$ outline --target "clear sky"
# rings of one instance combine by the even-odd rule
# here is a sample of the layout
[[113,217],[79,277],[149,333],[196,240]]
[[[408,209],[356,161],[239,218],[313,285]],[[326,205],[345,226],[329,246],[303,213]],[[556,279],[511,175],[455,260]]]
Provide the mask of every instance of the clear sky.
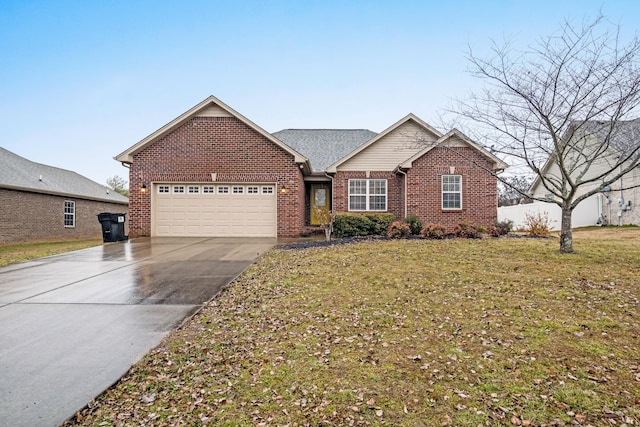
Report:
[[467,74],[466,49],[470,45],[481,54],[493,39],[515,38],[525,45],[558,29],[564,19],[593,19],[600,11],[623,28],[623,34],[634,34],[640,25],[640,0],[592,0],[362,1],[241,1],[167,1],[1,0],[0,5],[0,146],[31,160],[71,170],[103,184],[109,176],[118,175],[128,179],[128,171],[112,158],[212,94],[269,132],[290,128],[365,128],[379,132],[411,112],[437,127],[439,114],[451,104],[451,98],[461,98],[480,84]]

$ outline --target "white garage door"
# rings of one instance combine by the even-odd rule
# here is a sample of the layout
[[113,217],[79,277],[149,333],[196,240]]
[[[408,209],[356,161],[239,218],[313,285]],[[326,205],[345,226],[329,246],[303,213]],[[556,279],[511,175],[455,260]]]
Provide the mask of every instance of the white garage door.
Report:
[[152,227],[154,236],[199,237],[240,237],[275,237],[277,233],[276,224],[276,202],[275,185],[255,184],[154,184],[153,189]]

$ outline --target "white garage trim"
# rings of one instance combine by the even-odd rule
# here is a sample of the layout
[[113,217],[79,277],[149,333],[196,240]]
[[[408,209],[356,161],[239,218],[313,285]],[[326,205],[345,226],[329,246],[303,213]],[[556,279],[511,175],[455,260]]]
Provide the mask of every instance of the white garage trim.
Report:
[[152,207],[151,212],[152,236],[173,237],[276,237],[277,231],[276,183],[153,183],[152,188]]

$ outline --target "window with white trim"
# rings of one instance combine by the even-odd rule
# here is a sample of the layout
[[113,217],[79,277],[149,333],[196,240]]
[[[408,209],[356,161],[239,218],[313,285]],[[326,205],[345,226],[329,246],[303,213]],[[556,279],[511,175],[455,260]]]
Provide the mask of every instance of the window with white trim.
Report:
[[462,209],[462,188],[461,184],[462,180],[462,175],[442,175],[442,210],[458,210]]
[[244,187],[242,186],[233,186],[232,189],[232,193],[235,194],[243,194],[244,192]]
[[262,194],[273,194],[274,192],[274,187],[272,186],[263,186],[262,189]]
[[64,226],[68,228],[72,228],[75,227],[75,202],[73,201],[65,201],[64,204]]
[[158,193],[162,194],[171,192],[170,191],[170,187],[167,185],[159,185],[158,188]]
[[198,194],[200,191],[200,187],[198,186],[188,186],[188,193],[193,194]]
[[387,179],[349,179],[349,211],[387,211]]
[[181,186],[173,186],[173,192],[174,194],[178,194],[185,193],[185,186],[179,185]]
[[229,186],[218,186],[218,194],[228,194],[229,192]]
[[215,186],[212,186],[204,185],[202,189],[204,194],[214,194],[215,192]]
[[259,193],[258,188],[257,186],[247,186],[247,193],[250,194],[257,194]]

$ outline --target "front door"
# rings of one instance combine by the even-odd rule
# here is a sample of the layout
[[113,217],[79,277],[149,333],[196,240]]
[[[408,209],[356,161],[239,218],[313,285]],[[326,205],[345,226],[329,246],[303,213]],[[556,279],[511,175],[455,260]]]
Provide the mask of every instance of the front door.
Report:
[[321,224],[320,218],[325,218],[325,220],[329,218],[329,191],[330,187],[326,184],[312,184],[311,187],[311,224],[316,225]]

